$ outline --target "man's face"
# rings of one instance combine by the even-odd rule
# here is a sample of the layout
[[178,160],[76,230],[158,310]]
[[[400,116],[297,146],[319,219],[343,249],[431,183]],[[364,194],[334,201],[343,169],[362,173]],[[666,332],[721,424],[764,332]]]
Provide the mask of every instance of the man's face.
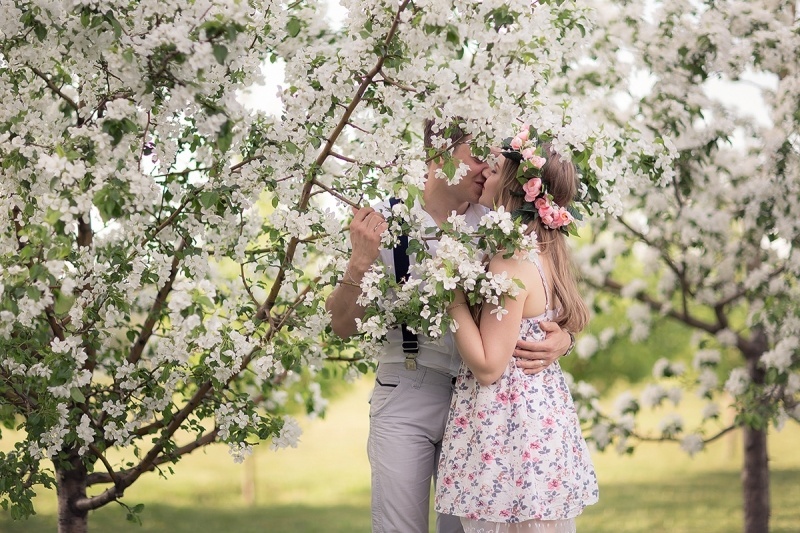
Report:
[[483,192],[481,197],[479,203],[489,208],[494,209],[500,191],[502,171],[506,158],[502,156],[498,148],[492,148],[491,154],[492,156],[489,161],[489,167],[484,173],[485,180]]
[[472,154],[469,142],[465,143],[460,143],[453,151],[454,162],[457,166],[461,163],[466,164],[469,168],[467,174],[456,184],[449,186],[450,191],[461,201],[473,203],[477,203],[483,193],[484,185],[486,179],[483,173],[489,169],[488,163],[476,157]]

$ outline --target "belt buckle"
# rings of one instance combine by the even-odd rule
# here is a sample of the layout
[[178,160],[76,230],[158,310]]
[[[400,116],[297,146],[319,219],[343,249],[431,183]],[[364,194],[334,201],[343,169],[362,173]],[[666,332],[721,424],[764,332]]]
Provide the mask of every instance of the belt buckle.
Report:
[[408,370],[417,370],[417,366],[416,359],[414,356],[407,356],[405,360],[405,368]]

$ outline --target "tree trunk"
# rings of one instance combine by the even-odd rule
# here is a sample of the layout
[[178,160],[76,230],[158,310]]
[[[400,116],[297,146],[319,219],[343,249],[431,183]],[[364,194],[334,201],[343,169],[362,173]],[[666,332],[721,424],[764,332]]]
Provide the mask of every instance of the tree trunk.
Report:
[[769,471],[767,451],[767,430],[758,430],[745,426],[743,430],[744,452],[744,462],[742,475],[744,506],[744,533],[767,533],[769,529],[770,506],[769,481]]
[[[769,533],[770,501],[769,470],[767,446],[767,433],[768,423],[759,424],[760,430],[745,424],[743,430],[744,456],[742,474],[744,522],[744,533]],[[755,327],[750,348],[744,352],[748,372],[753,382],[758,385],[763,385],[765,381],[765,370],[759,364],[761,356],[768,348],[767,338],[762,327]]]
[[86,497],[86,490],[87,472],[81,460],[77,455],[73,455],[67,460],[60,464],[56,464],[58,512],[58,533],[87,533],[87,512],[77,510],[74,505],[75,501]]

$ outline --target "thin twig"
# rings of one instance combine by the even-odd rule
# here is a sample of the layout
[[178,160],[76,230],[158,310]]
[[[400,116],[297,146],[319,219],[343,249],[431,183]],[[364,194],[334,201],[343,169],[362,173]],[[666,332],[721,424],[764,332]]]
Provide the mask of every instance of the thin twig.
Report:
[[65,101],[76,113],[80,123],[79,106],[70,97],[63,93],[59,87],[39,69],[29,64],[26,64],[32,71],[36,75],[44,81],[51,90]]
[[315,185],[321,188],[336,198],[347,204],[352,207],[359,209],[361,205],[359,205],[340,194],[339,192],[329,187],[315,179],[311,181]]

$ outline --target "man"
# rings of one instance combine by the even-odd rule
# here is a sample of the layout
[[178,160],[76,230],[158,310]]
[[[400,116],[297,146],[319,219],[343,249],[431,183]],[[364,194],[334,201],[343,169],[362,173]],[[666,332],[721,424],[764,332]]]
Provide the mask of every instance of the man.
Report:
[[[411,356],[412,362],[408,364],[409,355],[403,351],[403,337],[399,329],[389,332],[387,344],[379,357],[375,388],[370,403],[370,425],[368,453],[372,471],[372,515],[373,533],[427,533],[431,479],[435,474],[454,381],[461,362],[451,333],[435,345],[423,336],[418,336],[418,353]],[[356,303],[361,279],[379,256],[392,274],[393,258],[392,250],[380,249],[380,236],[388,226],[382,214],[369,206],[357,211],[350,226],[352,251],[345,274],[326,302],[326,309],[332,314],[332,330],[343,339],[357,333],[355,318],[363,318],[365,310]],[[424,209],[430,217],[429,224],[440,226],[453,211],[465,216],[468,223],[474,227],[487,209],[478,204],[489,166],[473,155],[465,133],[453,124],[446,132],[453,159],[470,167],[467,173],[456,185],[434,176],[442,163],[436,160],[429,162],[426,186],[423,194]],[[518,365],[528,373],[536,373],[570,350],[573,344],[572,336],[553,323],[546,323],[541,326],[549,332],[547,340],[537,343],[520,341],[517,346]],[[437,533],[464,533],[458,517],[439,515],[437,519]],[[435,124],[426,120],[424,141],[426,149],[432,149]],[[439,243],[431,240],[428,244],[433,254]],[[385,203],[380,209],[388,211]]]

